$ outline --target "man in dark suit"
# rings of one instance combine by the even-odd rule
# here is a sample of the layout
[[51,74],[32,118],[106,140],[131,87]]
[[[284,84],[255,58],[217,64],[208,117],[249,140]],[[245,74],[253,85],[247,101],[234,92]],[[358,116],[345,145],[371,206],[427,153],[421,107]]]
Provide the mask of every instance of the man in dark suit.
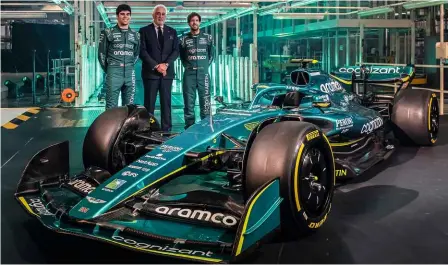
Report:
[[144,105],[150,113],[154,114],[155,105],[157,93],[160,92],[161,118],[161,122],[162,130],[167,131],[171,131],[172,126],[171,111],[171,89],[174,76],[174,62],[177,58],[179,54],[179,42],[176,30],[168,26],[164,25],[167,12],[165,5],[158,5],[154,8],[153,15],[153,23],[140,29],[141,42],[140,55],[142,62],[142,76],[145,92],[144,101]]

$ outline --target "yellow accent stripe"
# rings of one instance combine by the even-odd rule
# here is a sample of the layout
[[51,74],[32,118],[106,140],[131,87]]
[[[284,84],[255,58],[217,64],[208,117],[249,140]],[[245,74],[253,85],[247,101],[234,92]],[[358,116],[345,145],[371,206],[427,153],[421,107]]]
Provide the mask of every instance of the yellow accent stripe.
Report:
[[244,223],[239,240],[238,247],[237,246],[236,256],[237,256],[242,252],[242,248],[244,240],[244,235],[247,229],[248,221],[249,220],[252,209],[255,203],[261,195],[262,194],[266,191],[265,190],[269,188],[274,182],[271,182],[271,183],[261,190],[255,197],[250,204],[246,215],[245,218]]
[[350,85],[353,83],[350,81],[348,81],[338,77],[334,76],[330,74],[330,76],[338,81],[348,85]]
[[432,103],[433,97],[431,97],[430,100],[428,108],[428,131],[432,130],[431,129],[431,118],[430,118]]
[[360,141],[366,138],[364,137],[350,142],[340,143],[332,143],[329,145],[333,146],[337,146],[337,147],[350,145]]
[[27,121],[27,120],[31,118],[27,116],[26,116],[22,114],[22,115],[17,116],[17,119],[19,119],[23,121]]
[[36,216],[38,216],[37,214],[33,212],[31,208],[26,201],[24,197],[20,197],[18,198],[20,201],[30,213]]
[[306,146],[302,143],[302,144],[299,149],[298,154],[296,159],[294,177],[294,193],[297,210],[297,211],[301,211],[301,208],[299,200],[298,184],[299,172],[299,167],[300,161],[304,147]]
[[3,128],[10,129],[14,129],[18,127],[19,126],[15,124],[10,122],[8,122],[2,126]]

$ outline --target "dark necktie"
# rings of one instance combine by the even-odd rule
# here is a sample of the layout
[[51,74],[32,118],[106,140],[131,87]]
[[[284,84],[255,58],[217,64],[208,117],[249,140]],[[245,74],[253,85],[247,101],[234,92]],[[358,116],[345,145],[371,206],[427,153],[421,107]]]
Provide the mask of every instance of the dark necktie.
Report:
[[164,41],[163,35],[162,32],[161,27],[158,27],[158,41],[161,49],[163,49]]

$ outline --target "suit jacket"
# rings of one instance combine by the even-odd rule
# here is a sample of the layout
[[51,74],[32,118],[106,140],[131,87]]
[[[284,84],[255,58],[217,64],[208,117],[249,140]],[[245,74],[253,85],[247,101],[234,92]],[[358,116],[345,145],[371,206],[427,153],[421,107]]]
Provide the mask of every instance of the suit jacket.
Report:
[[164,24],[163,32],[164,40],[164,46],[162,51],[158,41],[154,24],[154,22],[144,27],[139,30],[141,43],[140,48],[140,57],[142,61],[142,78],[155,79],[162,77],[162,74],[155,70],[155,66],[161,63],[168,63],[169,65],[165,79],[174,79],[175,75],[174,70],[174,62],[177,58],[179,54],[179,41],[176,30]]

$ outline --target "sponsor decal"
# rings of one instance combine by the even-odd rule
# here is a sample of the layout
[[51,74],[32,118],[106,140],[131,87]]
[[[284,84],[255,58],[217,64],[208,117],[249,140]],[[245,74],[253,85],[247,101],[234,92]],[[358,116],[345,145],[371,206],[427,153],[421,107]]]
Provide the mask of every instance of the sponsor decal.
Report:
[[[158,166],[158,163],[155,163],[151,161],[147,161],[139,159],[135,162],[142,164],[143,164],[154,167]],[[163,154],[158,154],[161,155]]]
[[172,216],[176,217],[192,219],[209,222],[217,224],[223,224],[228,227],[233,227],[237,225],[239,219],[231,215],[227,215],[222,213],[213,213],[209,211],[203,210],[197,210],[178,208],[172,208],[165,206],[160,206],[155,209],[155,213],[156,212],[160,214]]
[[178,152],[182,150],[184,148],[174,146],[166,145],[162,145],[161,144],[160,149],[162,149],[162,152],[166,153],[171,152]]
[[166,161],[166,158],[163,157],[163,154],[156,154],[158,155],[153,156],[155,155],[145,155],[146,158],[150,158],[152,159]]
[[[143,167],[135,165],[129,165],[128,168],[130,168],[143,171],[144,172],[149,172],[150,170],[150,169]],[[134,177],[134,178],[138,176],[138,173],[131,172],[129,171],[130,172],[126,174],[128,175],[122,175],[125,176],[129,176]],[[124,174],[127,172],[123,173]]]
[[[390,73],[396,74],[400,73],[400,67],[394,67],[396,68],[389,67],[379,67],[372,66],[368,67],[365,67],[365,71],[368,73],[377,74],[392,74]],[[357,68],[352,67],[346,68],[345,67],[339,69],[339,72],[344,73],[350,73],[354,72],[358,74],[361,72],[361,68],[359,67],[355,67]]]
[[188,56],[188,60],[205,60],[206,58],[206,56],[204,55],[200,56],[190,55]]
[[343,169],[341,170],[335,170],[336,177],[347,176],[347,169]]
[[132,172],[130,171],[126,171],[122,173],[122,176],[126,176],[137,177],[138,175],[138,173]]
[[184,42],[187,44],[192,44],[193,42],[193,40],[192,39],[188,39]]
[[316,131],[311,132],[306,135],[307,140],[309,141],[313,139],[318,137],[319,136],[319,132],[318,130],[314,130]]
[[326,102],[330,101],[330,99],[328,95],[322,95],[320,96],[316,96],[314,97],[315,101],[320,102]]
[[134,45],[132,44],[114,44],[113,47],[116,48],[122,48],[127,47],[125,48],[133,49],[134,47]]
[[83,207],[82,206],[79,210],[79,212],[86,213],[89,211],[89,208]]
[[310,222],[308,226],[310,228],[316,228],[316,229],[322,226],[325,221],[326,221],[327,217],[328,214],[326,214],[322,220],[316,223],[314,222]]
[[336,129],[345,129],[349,128],[353,126],[353,121],[351,117],[350,117],[348,118],[347,118],[336,120]]
[[67,185],[71,186],[71,187],[85,195],[89,194],[93,191],[95,190],[95,186],[91,184],[87,181],[82,179],[77,179],[70,181]]
[[128,34],[128,40],[133,41],[135,41],[135,38],[133,34]]
[[167,246],[168,245],[162,246],[153,244],[141,243],[131,239],[127,239],[123,237],[115,235],[114,236],[113,234],[112,239],[118,242],[123,242],[130,246],[135,247],[141,249],[148,249],[162,251],[174,253],[179,254],[186,254],[199,256],[208,257],[212,257],[213,253],[213,252],[209,251],[205,252],[205,251],[192,250],[188,249],[174,248]]
[[364,133],[368,134],[372,132],[383,125],[383,120],[381,117],[377,117],[377,118],[363,125],[361,132],[361,134],[365,134]]
[[86,196],[86,198],[90,203],[97,204],[101,204],[106,202],[106,201],[92,197],[88,196]]
[[205,38],[201,38],[203,37],[199,38],[199,44],[207,44],[207,39]]
[[201,53],[205,53],[206,51],[206,49],[201,49],[197,48],[199,49],[190,49],[187,51],[191,54],[195,54],[196,52]]
[[112,192],[117,189],[121,187],[127,181],[119,179],[116,179],[114,180],[105,186],[102,190],[110,192]]
[[316,76],[322,74],[319,72],[312,72],[308,74],[311,76]]
[[325,93],[329,93],[342,90],[343,89],[341,85],[337,82],[335,81],[331,81],[333,82],[330,82],[323,84],[320,85],[320,90]]
[[132,51],[114,51],[114,55],[129,56],[133,56],[134,54],[134,52]]
[[28,204],[34,211],[32,212],[37,212],[38,215],[54,215],[46,209],[44,205],[40,199],[41,198],[32,198],[28,203]]

